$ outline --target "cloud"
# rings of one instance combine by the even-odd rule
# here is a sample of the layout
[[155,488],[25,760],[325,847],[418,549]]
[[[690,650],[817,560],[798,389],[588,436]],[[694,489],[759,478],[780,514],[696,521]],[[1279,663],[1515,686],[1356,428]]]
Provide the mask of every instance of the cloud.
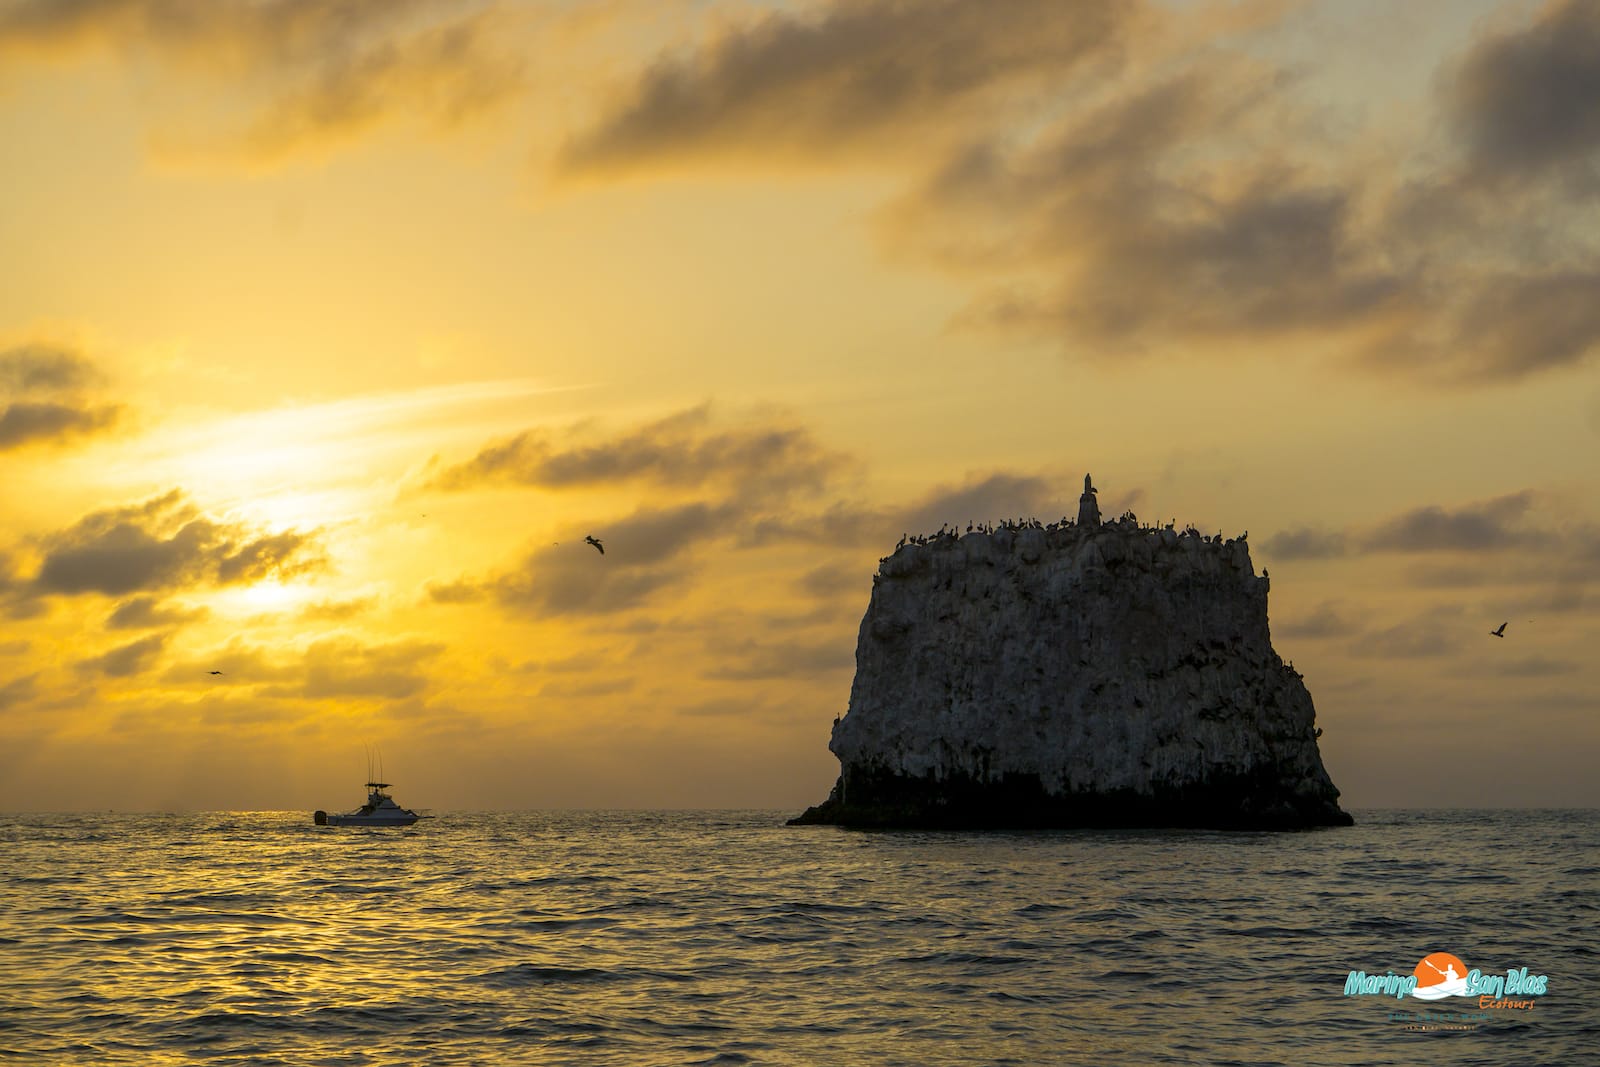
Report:
[[[459,604],[490,599],[514,614],[610,614],[642,605],[665,589],[686,582],[697,573],[703,553],[716,544],[748,549],[784,541],[816,541],[839,537],[842,527],[857,530],[882,521],[837,505],[819,515],[809,510],[816,502],[839,491],[839,475],[850,467],[848,457],[823,449],[806,429],[771,416],[725,424],[715,421],[706,405],[631,427],[603,431],[591,424],[557,430],[531,430],[486,445],[471,459],[436,471],[425,485],[447,492],[495,484],[552,491],[640,483],[678,497],[677,501],[643,507],[618,518],[595,517],[554,532],[551,543],[527,551],[516,563],[481,576],[428,584],[425,596],[434,603]],[[604,556],[582,541],[590,533],[604,541]]]
[[[531,548],[513,565],[426,586],[426,600],[442,605],[492,601],[514,615],[608,615],[640,607],[696,577],[708,552],[754,550],[787,543],[824,546],[887,545],[901,528],[931,533],[942,523],[1061,513],[1076,496],[1047,477],[999,472],[970,476],[965,482],[940,487],[901,507],[840,502],[849,492],[842,476],[854,469],[850,457],[824,450],[804,427],[771,421],[721,425],[704,406],[605,434],[588,425],[564,431],[529,431],[483,446],[471,460],[436,470],[426,484],[442,492],[486,485],[524,486],[549,491],[636,481],[678,492],[690,499],[642,508],[619,519],[594,518],[555,533],[560,542]],[[815,571],[807,580],[814,591],[844,578]],[[604,557],[581,541],[590,532],[605,541]],[[866,560],[851,572],[864,581]]]
[[844,563],[827,563],[811,569],[799,577],[795,583],[797,589],[805,595],[821,599],[827,599],[847,594],[859,594],[869,586],[870,572],[862,567]]
[[6,681],[0,685],[0,710],[4,710],[25,702],[32,698],[37,690],[37,673]]
[[266,690],[267,695],[289,695],[312,699],[347,697],[378,697],[398,699],[415,695],[427,689],[430,683],[421,669],[444,650],[443,644],[414,640],[403,640],[377,645],[367,645],[351,639],[326,639],[314,643],[306,650],[300,665],[304,677],[297,685],[272,687]]
[[1393,659],[1430,659],[1448,655],[1459,647],[1464,630],[1459,611],[1441,609],[1406,622],[1364,634],[1349,645],[1348,652],[1355,657]]
[[1600,8],[1590,0],[1561,0],[1545,5],[1531,23],[1485,36],[1468,52],[1450,88],[1448,102],[1459,139],[1465,144],[1474,173],[1495,181],[1515,181],[1557,173],[1592,191],[1600,177],[1600,92]]
[[1042,476],[995,472],[984,475],[971,475],[965,483],[935,487],[919,500],[897,510],[889,519],[888,526],[902,525],[907,533],[932,533],[942,525],[962,525],[970,521],[999,521],[1003,519],[1060,516],[1069,512],[1075,517],[1077,494]]
[[[1549,547],[1563,539],[1556,532],[1527,524],[1527,519],[1536,499],[1534,492],[1525,491],[1451,508],[1439,505],[1423,505],[1384,520],[1367,529],[1331,530],[1302,527],[1273,534],[1263,545],[1264,555],[1274,560],[1327,559],[1354,553],[1394,552],[1411,553],[1448,552],[1482,553],[1521,547]],[[1480,584],[1482,579],[1478,572],[1455,566],[1416,572],[1419,584],[1444,586]]]
[[[567,178],[654,173],[674,167],[873,167],[896,176],[901,187],[879,214],[879,233],[890,255],[957,276],[972,295],[952,326],[1057,342],[1070,359],[1123,358],[1179,351],[1225,360],[1242,351],[1306,351],[1372,374],[1484,386],[1578,366],[1600,353],[1600,236],[1581,222],[1600,183],[1600,120],[1592,103],[1600,73],[1600,12],[1586,0],[1566,0],[1494,20],[1438,78],[1439,96],[1404,133],[1413,150],[1394,159],[1392,120],[1338,113],[1303,87],[1314,81],[1269,59],[1249,33],[1260,27],[1208,11],[1154,13],[1144,5],[868,1],[756,17],[637,69],[626,91],[556,157],[556,170]],[[1279,5],[1275,33],[1305,30],[1306,9]]]
[[1332,602],[1325,602],[1320,604],[1308,615],[1273,624],[1274,637],[1297,639],[1316,639],[1348,636],[1360,630],[1358,625],[1344,616]]
[[[481,583],[479,588],[506,609],[518,614],[607,614],[638,606],[665,588],[688,581],[695,572],[692,549],[727,536],[724,524],[736,514],[732,508],[696,503],[660,508],[643,508],[622,519],[602,525],[607,553],[603,556],[574,536],[527,554],[518,565]],[[429,593],[440,600],[439,588]],[[467,595],[453,590],[447,595]]]
[[179,489],[140,504],[92,512],[67,529],[39,538],[40,565],[26,588],[32,596],[98,594],[117,596],[187,587],[249,583],[273,575],[285,577],[314,570],[325,563],[315,534],[292,531],[262,535],[240,524],[213,521],[201,514]]
[[[445,650],[443,644],[410,638],[375,644],[341,636],[318,639],[300,650],[281,651],[265,646],[251,646],[237,639],[206,656],[175,665],[163,674],[166,681],[250,689],[263,697],[286,700],[319,700],[343,698],[403,699],[423,692],[431,686],[425,668]],[[220,680],[209,675],[210,670],[221,670]]]
[[1078,351],[1137,354],[1159,343],[1363,328],[1386,317],[1402,286],[1358,222],[1358,188],[1319,161],[1284,158],[1286,149],[1268,146],[1295,122],[1281,74],[1204,56],[1158,81],[1131,83],[1097,104],[1074,108],[1028,137],[1007,129],[992,131],[943,163],[886,212],[883,231],[891,247],[975,278],[980,294],[957,320],[960,325],[1066,339]]
[[325,600],[309,604],[300,611],[299,618],[309,621],[340,621],[356,617],[370,610],[376,602],[375,597],[359,597],[342,600]]
[[106,621],[107,629],[144,629],[178,625],[185,622],[205,617],[207,613],[204,609],[187,610],[180,607],[163,605],[157,597],[149,595],[140,595],[120,603]]
[[1504,661],[1497,661],[1479,658],[1468,670],[1471,675],[1523,678],[1536,678],[1553,677],[1577,672],[1582,665],[1571,661],[1552,659],[1540,656],[1531,656]]
[[979,112],[1001,94],[1036,90],[1112,50],[1123,27],[1141,11],[1136,4],[1081,4],[1068,7],[1032,0],[973,3],[963,0],[849,0],[812,13],[770,13],[724,33],[696,52],[656,61],[601,120],[569,141],[557,164],[567,174],[618,173],[646,165],[717,155],[755,161],[781,156],[787,164],[852,154],[878,154],[903,140],[935,136],[958,114]]
[[847,636],[844,640],[827,640],[807,643],[790,641],[779,644],[767,644],[751,640],[740,640],[726,644],[716,652],[717,667],[706,672],[706,677],[719,680],[747,680],[785,678],[810,678],[820,673],[854,668],[855,662],[853,643]]
[[748,698],[715,698],[676,708],[677,714],[695,717],[753,717],[763,710],[759,704]]
[[97,402],[86,391],[101,382],[101,376],[91,362],[72,350],[41,344],[29,344],[0,351],[0,452],[39,442],[57,443],[98,433],[116,424],[121,414],[121,406]]
[[1479,552],[1526,545],[1543,545],[1550,540],[1549,534],[1520,526],[1520,522],[1533,503],[1533,494],[1526,491],[1450,510],[1434,505],[1414,509],[1383,523],[1362,539],[1364,550],[1410,552],[1455,551]]
[[101,377],[94,365],[81,355],[71,350],[47,344],[33,343],[10,348],[0,353],[0,389],[13,393],[27,393],[75,391],[100,383]]
[[636,686],[636,679],[629,677],[614,678],[585,681],[571,681],[565,680],[548,682],[541,687],[538,695],[544,699],[578,699],[602,697],[631,692]]
[[450,491],[497,484],[563,489],[637,480],[678,488],[698,488],[710,485],[737,486],[743,492],[769,495],[820,489],[841,464],[843,458],[822,449],[809,432],[798,426],[744,425],[726,429],[712,428],[709,405],[685,410],[609,438],[587,439],[582,431],[529,430],[483,447],[471,460],[445,468],[429,481],[429,487]]
[[[225,0],[197,5],[175,0],[24,0],[0,9],[0,54],[50,59],[98,48],[156,71],[180,87],[208,83],[214,88],[206,100],[223,132],[207,140],[255,159],[275,158],[301,146],[349,136],[394,116],[420,118],[446,129],[504,99],[520,85],[521,60],[498,45],[503,32],[497,10],[477,3],[431,2],[354,3],[341,0]],[[168,128],[158,138],[171,144],[185,139]],[[195,110],[193,92],[186,94],[187,110]]]
[[111,677],[127,677],[147,671],[164,649],[171,636],[168,632],[149,636],[118,647],[100,656],[82,661],[81,666],[85,669]]
[[58,403],[13,403],[0,412],[0,450],[7,450],[38,440],[55,440],[92,434],[109,426],[116,421],[116,408],[80,409]]
[[488,590],[481,584],[468,579],[460,579],[455,581],[439,583],[430,582],[425,585],[425,594],[428,601],[435,603],[450,605],[468,604],[480,602],[488,598]]

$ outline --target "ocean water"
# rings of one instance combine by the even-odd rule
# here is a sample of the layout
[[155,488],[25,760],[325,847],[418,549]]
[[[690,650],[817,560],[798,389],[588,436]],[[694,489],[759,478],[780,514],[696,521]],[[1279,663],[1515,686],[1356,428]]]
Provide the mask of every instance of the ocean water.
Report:
[[[600,812],[444,814],[403,831],[314,827],[309,813],[0,815],[0,1059],[25,1064],[799,1064],[1574,1064],[1600,1061],[1600,811],[1505,811],[1357,811],[1357,827],[1284,834],[1199,832],[892,833],[781,825],[788,812]],[[1524,967],[1549,979],[1531,1009],[1344,994],[1349,971],[1409,975],[1422,957],[1441,950],[1488,974]]]

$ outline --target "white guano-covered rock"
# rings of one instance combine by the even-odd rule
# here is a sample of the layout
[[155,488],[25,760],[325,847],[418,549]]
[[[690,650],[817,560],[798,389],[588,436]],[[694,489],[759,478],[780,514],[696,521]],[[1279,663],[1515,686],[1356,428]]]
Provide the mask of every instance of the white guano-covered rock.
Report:
[[1267,620],[1268,580],[1254,572],[1246,542],[1139,526],[1129,519],[1104,525],[1022,526],[904,545],[882,562],[860,630],[848,713],[835,725],[830,746],[843,767],[832,797],[798,820],[880,825],[1196,825],[1285,827],[1349,823],[1319,756],[1312,700],[1301,679],[1272,649]]

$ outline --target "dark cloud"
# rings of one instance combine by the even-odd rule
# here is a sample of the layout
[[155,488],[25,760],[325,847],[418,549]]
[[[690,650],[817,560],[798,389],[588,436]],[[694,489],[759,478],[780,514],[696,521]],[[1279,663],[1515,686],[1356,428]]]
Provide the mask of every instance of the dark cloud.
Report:
[[1531,23],[1486,36],[1469,51],[1449,87],[1449,106],[1460,138],[1465,142],[1473,172],[1494,179],[1521,179],[1558,172],[1575,178],[1592,192],[1600,178],[1600,46],[1600,7],[1591,0],[1563,0],[1547,4]]
[[[847,457],[823,449],[803,426],[772,422],[719,426],[703,405],[633,428],[605,434],[588,425],[567,431],[529,431],[482,448],[473,459],[439,472],[427,485],[444,490],[499,483],[553,490],[639,481],[697,498],[669,505],[643,508],[626,517],[575,524],[529,552],[514,566],[484,575],[428,585],[426,598],[435,603],[469,603],[488,598],[516,614],[610,614],[641,605],[666,588],[685,582],[697,572],[704,552],[717,544],[746,549],[784,541],[816,542],[848,540],[870,527],[883,528],[881,516],[835,504],[818,514],[807,509],[836,488],[837,475],[849,466]],[[590,533],[604,541],[604,556],[583,541]]]
[[846,546],[882,546],[892,522],[884,509],[855,503],[834,503],[818,511],[786,510],[749,516],[738,530],[738,546],[745,548],[784,543],[811,544],[831,548]]
[[50,56],[92,47],[106,48],[135,62],[154,58],[163,71],[185,81],[214,81],[217,103],[243,102],[249,117],[230,136],[237,146],[256,156],[276,156],[308,141],[355,132],[391,115],[419,117],[447,127],[507,97],[520,82],[520,61],[499,46],[496,12],[478,3],[402,1],[370,4],[356,0],[222,0],[201,4],[171,0],[24,0],[0,8],[0,54]]
[[100,432],[116,423],[121,413],[120,406],[97,401],[85,391],[90,387],[102,381],[94,365],[76,352],[54,346],[35,344],[12,348],[0,353],[0,452],[39,442],[55,443]]
[[273,575],[288,576],[317,568],[325,562],[314,534],[293,531],[261,536],[239,524],[216,522],[205,517],[176,490],[136,505],[102,510],[87,515],[71,527],[39,539],[41,562],[27,589],[34,596],[98,593],[111,596],[195,586],[247,583]]
[[100,383],[101,376],[93,364],[77,352],[58,346],[34,343],[10,348],[0,353],[0,389],[9,393],[30,394],[75,391]]
[[27,701],[33,697],[37,690],[37,673],[0,682],[0,710],[4,710]]
[[1600,352],[1600,258],[1594,264],[1583,270],[1532,273],[1524,276],[1507,276],[1479,289],[1460,312],[1456,339],[1463,347],[1462,371],[1482,379],[1518,378],[1537,371],[1578,364]]
[[67,404],[18,402],[8,405],[0,413],[0,452],[36,441],[45,440],[53,441],[92,434],[108,427],[116,421],[119,409],[111,406],[79,408]]
[[141,595],[122,602],[107,619],[106,626],[110,629],[143,629],[174,626],[203,617],[208,613],[203,609],[190,609],[164,604],[155,596]]
[[168,632],[149,636],[118,647],[100,656],[82,661],[81,665],[84,669],[112,677],[127,677],[147,671],[164,649],[171,636]]
[[[1383,521],[1368,530],[1326,530],[1299,528],[1274,534],[1263,545],[1264,555],[1273,560],[1321,559],[1342,556],[1350,552],[1465,552],[1480,553],[1518,547],[1548,547],[1563,540],[1556,532],[1531,525],[1527,520],[1536,498],[1530,490],[1452,508],[1435,505],[1420,506]],[[1480,570],[1454,564],[1415,571],[1416,584],[1444,587],[1482,584],[1485,579]]]
[[744,426],[728,429],[713,428],[707,405],[674,414],[618,436],[594,441],[581,440],[582,431],[560,435],[550,431],[530,430],[483,448],[472,460],[445,469],[428,483],[433,489],[458,490],[485,484],[512,484],[551,489],[570,488],[639,479],[666,486],[692,488],[714,485],[737,485],[742,491],[766,496],[819,489],[844,460],[822,449],[808,431],[796,426]]
[[902,531],[913,534],[934,532],[942,525],[964,526],[968,522],[998,522],[1005,519],[1036,518],[1052,521],[1063,516],[1075,517],[1077,494],[1041,476],[997,472],[971,477],[963,484],[938,487],[889,518],[888,526],[901,525]]
[[1344,555],[1346,551],[1346,536],[1341,532],[1302,527],[1270,535],[1262,545],[1263,554],[1267,559],[1288,561],[1293,560],[1333,558]]
[[599,529],[607,551],[603,556],[574,535],[559,544],[540,548],[526,556],[518,567],[490,578],[480,586],[502,606],[516,613],[557,614],[605,614],[636,607],[666,587],[687,581],[695,573],[694,548],[727,537],[726,524],[737,516],[732,508],[695,503],[672,507],[642,510]]
[[[998,473],[976,476],[961,484],[940,487],[903,507],[871,507],[836,504],[820,512],[808,512],[788,501],[781,472],[768,467],[767,497],[734,489],[721,498],[642,510],[619,520],[587,523],[562,536],[559,544],[538,547],[513,566],[482,578],[468,577],[427,586],[427,598],[434,603],[468,603],[490,599],[516,614],[609,614],[638,607],[665,590],[694,578],[707,551],[753,549],[783,543],[887,547],[900,532],[933,532],[942,524],[1032,516],[1059,517],[1069,495],[1045,477]],[[870,571],[869,561],[857,568],[843,567],[838,574],[815,571],[805,579],[816,593],[826,584],[847,582],[846,569],[861,583]],[[580,539],[590,531],[603,539],[607,553],[602,557]],[[805,626],[831,616],[831,609],[802,617]],[[735,483],[747,474],[739,464],[729,463],[723,469],[736,471]]]
[[[663,163],[845,165],[865,159],[898,172],[907,185],[881,212],[881,232],[890,253],[958,275],[973,294],[954,326],[1056,340],[1073,359],[1198,351],[1213,359],[1270,343],[1325,354],[1371,373],[1451,384],[1488,385],[1578,366],[1600,354],[1600,236],[1582,222],[1600,185],[1600,10],[1589,0],[1568,0],[1496,20],[1441,77],[1438,106],[1414,133],[1415,152],[1378,169],[1356,165],[1370,136],[1358,128],[1330,149],[1330,116],[1291,70],[1274,67],[1224,19],[1149,13],[1142,5],[870,1],[762,17],[639,71],[630,90],[557,160],[566,175],[659,169]],[[1195,40],[1180,56],[1171,51],[1176,25]],[[1291,30],[1302,15],[1287,5],[1279,16]]]
[[1400,287],[1356,222],[1356,192],[1348,183],[1265,150],[1263,120],[1281,114],[1281,84],[1270,76],[1246,76],[1211,61],[1153,84],[1133,86],[1095,108],[1074,109],[1036,136],[1020,139],[1007,129],[967,148],[894,206],[886,217],[885,232],[892,245],[966,273],[1008,277],[1000,284],[979,282],[981,294],[957,321],[964,325],[1062,337],[1101,352],[1136,352],[1158,341],[1268,335],[1352,327],[1384,315]]
[[1521,521],[1533,502],[1533,494],[1525,491],[1483,502],[1474,503],[1452,511],[1435,505],[1415,509],[1385,522],[1363,539],[1363,548],[1367,550],[1413,552],[1442,551],[1487,551],[1523,545],[1543,545],[1551,539],[1549,534],[1523,526]]
[[730,31],[696,53],[658,60],[595,127],[573,139],[559,159],[568,173],[623,171],[645,164],[709,155],[737,155],[755,162],[779,153],[792,162],[862,151],[878,153],[920,131],[935,130],[999,92],[1033,89],[1062,79],[1095,56],[1110,54],[1124,26],[1142,11],[1137,4],[1093,3],[1064,6],[1036,0],[918,0],[852,0],[803,14],[773,13]]

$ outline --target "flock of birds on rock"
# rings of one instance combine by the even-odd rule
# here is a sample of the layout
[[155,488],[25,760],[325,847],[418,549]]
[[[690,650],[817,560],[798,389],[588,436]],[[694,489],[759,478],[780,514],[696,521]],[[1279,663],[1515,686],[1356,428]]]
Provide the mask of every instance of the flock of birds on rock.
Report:
[[[1059,521],[1045,523],[1035,518],[1022,518],[994,523],[968,522],[964,534],[981,533],[991,535],[998,531],[1012,531],[1029,529],[1051,531],[1078,528],[1078,523],[1063,516]],[[896,551],[909,545],[927,545],[958,540],[964,533],[958,526],[945,523],[935,533],[912,535],[906,532],[895,546]],[[1205,543],[1226,543],[1224,536],[1220,530],[1214,535],[1203,534],[1191,524],[1178,531],[1175,519],[1159,529],[1177,533],[1183,537],[1198,537]],[[1155,530],[1159,527],[1142,525],[1131,510],[1115,520],[1110,520],[1102,525],[1125,528],[1130,526],[1143,530]],[[1236,539],[1242,541],[1248,538],[1247,530]]]
[[[969,521],[965,528],[965,534],[978,533],[992,535],[998,530],[1011,531],[1031,529],[1052,531],[1076,528],[1078,524],[1063,516],[1059,521],[1044,523],[1035,518],[1021,518],[1013,520],[1002,520],[999,524]],[[1104,525],[1153,530],[1158,528],[1170,532],[1177,532],[1180,537],[1198,537],[1203,543],[1212,544],[1232,543],[1219,531],[1215,536],[1203,534],[1191,524],[1178,531],[1175,519],[1160,527],[1141,525],[1131,509],[1117,519],[1107,521]],[[956,542],[964,532],[957,526],[945,522],[935,533],[913,535],[905,532],[895,546],[896,552],[910,545],[920,546]],[[1503,622],[1497,629],[1488,632],[1492,636],[1504,639],[1507,622]],[[1243,541],[1248,540],[1248,531],[1244,531],[1236,540]],[[889,557],[881,557],[880,564],[886,562]],[[1268,572],[1263,568],[1263,578]]]

